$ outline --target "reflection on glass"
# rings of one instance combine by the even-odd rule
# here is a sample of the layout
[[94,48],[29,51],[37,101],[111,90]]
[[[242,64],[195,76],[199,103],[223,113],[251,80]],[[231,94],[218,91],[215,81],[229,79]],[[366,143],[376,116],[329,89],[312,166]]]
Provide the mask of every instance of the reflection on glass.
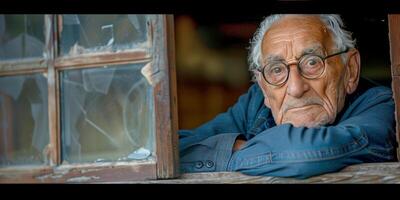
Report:
[[43,52],[45,40],[44,31],[44,15],[0,15],[0,61],[8,60],[13,59],[36,58],[43,57]]
[[129,64],[120,66],[86,69],[72,70],[68,70],[61,73],[61,112],[63,160],[68,163],[91,162],[123,161],[148,158],[154,151],[154,135],[153,130],[154,120],[153,114],[152,87],[142,75],[141,70],[144,64]]
[[46,163],[46,147],[49,142],[48,120],[47,85],[47,79],[41,74],[34,75],[12,76],[0,77],[0,166],[6,166],[30,164],[42,164]]
[[147,15],[79,15],[70,14],[62,16],[62,26],[60,44],[60,49],[61,55],[74,55],[91,52],[112,51],[134,48],[147,40]]

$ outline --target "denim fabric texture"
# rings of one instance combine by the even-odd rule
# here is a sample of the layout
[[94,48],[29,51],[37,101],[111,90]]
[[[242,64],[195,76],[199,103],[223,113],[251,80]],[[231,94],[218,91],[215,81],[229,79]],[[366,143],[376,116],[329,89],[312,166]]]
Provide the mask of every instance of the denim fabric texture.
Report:
[[[331,172],[335,172],[349,165],[370,162],[383,162],[396,160],[395,150],[396,146],[394,106],[391,89],[383,86],[378,86],[365,79],[360,79],[359,88],[352,94],[347,96],[344,108],[337,116],[336,121],[332,124],[316,128],[296,127],[289,124],[276,125],[271,112],[264,104],[264,97],[261,90],[257,84],[253,84],[246,93],[239,98],[236,104],[231,107],[224,113],[219,114],[212,120],[193,130],[179,130],[180,168],[182,173],[203,172],[236,171],[249,175],[255,175],[304,178]],[[239,151],[232,152],[233,144],[238,136],[243,137],[248,141]]]

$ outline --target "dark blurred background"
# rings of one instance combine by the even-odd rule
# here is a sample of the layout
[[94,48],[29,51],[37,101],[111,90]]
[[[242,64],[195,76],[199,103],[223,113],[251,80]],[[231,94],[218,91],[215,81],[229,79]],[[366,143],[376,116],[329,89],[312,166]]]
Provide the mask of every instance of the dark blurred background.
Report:
[[[227,15],[223,16],[215,15],[175,15],[175,39],[178,99],[179,129],[189,129],[194,128],[213,118],[219,113],[224,112],[235,103],[240,95],[246,92],[251,84],[247,61],[249,42],[260,22],[269,14],[261,15]],[[387,16],[386,14],[363,16],[343,14],[342,17],[348,30],[352,32],[357,41],[357,46],[361,55],[361,75],[382,84],[390,87],[391,83]]]

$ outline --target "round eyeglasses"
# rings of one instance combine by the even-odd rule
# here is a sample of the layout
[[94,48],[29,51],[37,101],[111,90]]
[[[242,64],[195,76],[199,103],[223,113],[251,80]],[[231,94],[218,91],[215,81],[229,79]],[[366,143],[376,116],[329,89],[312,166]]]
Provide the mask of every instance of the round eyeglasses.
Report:
[[[321,77],[324,72],[326,67],[325,62],[326,59],[343,53],[345,53],[349,50],[347,48],[346,50],[336,53],[323,57],[319,55],[313,54],[306,54],[299,58],[298,62],[296,64],[298,69],[300,73],[304,78],[311,79],[316,79]],[[280,86],[284,84],[288,80],[290,69],[288,63],[281,61],[272,62],[268,63],[263,67],[261,69],[257,69],[257,71],[261,72],[265,81],[269,84],[276,86]]]

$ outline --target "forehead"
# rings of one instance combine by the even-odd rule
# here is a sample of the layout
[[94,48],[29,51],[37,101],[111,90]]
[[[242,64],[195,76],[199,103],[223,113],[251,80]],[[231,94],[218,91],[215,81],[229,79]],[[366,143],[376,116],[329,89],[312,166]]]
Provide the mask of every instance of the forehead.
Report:
[[314,47],[319,46],[324,49],[328,48],[331,44],[331,38],[329,33],[323,23],[315,16],[305,16],[296,15],[292,16],[287,16],[281,19],[272,25],[269,30],[265,34],[262,43],[262,50],[264,55],[269,53],[278,54],[283,53],[279,51],[287,52],[289,49],[295,53],[299,53],[306,48]]

